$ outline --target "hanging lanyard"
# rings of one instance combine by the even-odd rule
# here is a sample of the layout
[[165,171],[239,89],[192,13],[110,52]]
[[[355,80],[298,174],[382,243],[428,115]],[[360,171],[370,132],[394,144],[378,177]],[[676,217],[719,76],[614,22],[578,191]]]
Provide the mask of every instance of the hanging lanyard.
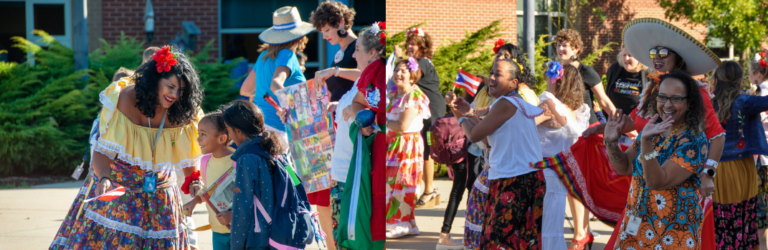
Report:
[[519,91],[517,90],[515,90],[506,95],[508,97],[510,97],[515,94],[518,94]]
[[[156,189],[157,173],[153,170],[146,170],[144,178],[144,184],[143,191],[147,193],[154,193]],[[152,143],[152,164],[154,164],[154,161],[156,145],[161,135],[162,129],[163,129],[165,120],[167,116],[167,108],[161,122],[157,135],[154,139]],[[150,130],[150,137],[151,135],[151,122],[148,116],[148,123]]]

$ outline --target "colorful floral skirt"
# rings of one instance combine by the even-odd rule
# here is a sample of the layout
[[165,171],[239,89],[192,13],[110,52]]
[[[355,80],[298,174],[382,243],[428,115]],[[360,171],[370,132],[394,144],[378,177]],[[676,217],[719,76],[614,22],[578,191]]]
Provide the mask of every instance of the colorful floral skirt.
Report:
[[482,233],[482,226],[485,218],[484,209],[488,196],[488,187],[491,183],[488,179],[488,168],[485,168],[477,177],[469,194],[466,212],[465,215],[465,222],[464,243],[465,249],[479,250]]
[[[330,204],[332,215],[332,226],[333,230],[332,234],[335,240],[340,238],[339,233],[339,222],[340,218],[339,217],[341,213],[341,203],[343,194],[345,187],[345,182],[332,181],[332,186],[330,190]],[[337,240],[336,245],[336,249],[340,250],[345,248],[339,246]]]
[[752,249],[758,247],[759,243],[757,231],[759,210],[757,197],[759,181],[753,157],[748,157],[737,160],[721,162],[716,171],[715,186],[715,192],[712,197],[714,210],[716,246],[720,249]]
[[545,177],[542,171],[536,171],[530,173],[514,177],[492,180],[490,182],[488,200],[485,206],[485,217],[481,242],[482,249],[541,249],[541,241],[543,205],[546,191]]
[[153,193],[145,193],[142,188],[145,171],[116,159],[111,166],[111,175],[115,185],[126,187],[126,194],[111,201],[92,200],[83,210],[83,219],[75,221],[70,236],[62,247],[66,249],[99,249],[105,246],[126,247],[138,249],[189,249],[189,243],[184,228],[182,216],[180,194],[173,178],[168,175],[157,177],[157,190]]
[[84,200],[95,196],[95,189],[98,183],[92,171],[90,171],[85,180],[69,211],[65,217],[56,236],[49,249],[66,249],[65,246],[75,224],[77,221],[80,225],[84,219],[83,212],[84,214],[83,201]]
[[760,180],[758,188],[759,214],[757,221],[757,225],[759,229],[764,229],[768,228],[768,218],[767,214],[768,210],[768,166],[762,166],[760,159],[758,159],[756,164],[758,171],[758,176]]
[[393,169],[400,172],[398,177],[398,181],[410,186],[415,186],[422,178],[424,162],[423,156],[425,147],[424,141],[418,132],[408,133],[399,133],[392,131],[387,131],[387,143],[386,164],[388,168],[388,174]]

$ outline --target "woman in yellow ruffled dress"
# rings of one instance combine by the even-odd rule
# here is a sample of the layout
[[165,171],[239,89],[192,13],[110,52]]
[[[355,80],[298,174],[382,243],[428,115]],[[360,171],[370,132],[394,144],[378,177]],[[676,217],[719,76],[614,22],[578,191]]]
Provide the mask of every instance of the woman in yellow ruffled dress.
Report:
[[[98,122],[99,136],[92,143],[94,150],[91,172],[87,181],[93,183],[86,190],[95,190],[78,195],[64,222],[50,249],[116,248],[149,249],[186,249],[190,247],[183,223],[179,188],[176,184],[175,170],[182,169],[186,177],[182,190],[195,196],[202,187],[198,168],[202,155],[197,140],[197,123],[203,114],[200,106],[204,95],[196,71],[186,56],[166,46],[156,52],[153,59],[141,65],[134,76],[122,79],[113,83],[99,95],[103,106]],[[80,200],[98,196],[119,187],[124,187],[126,193],[110,201],[98,199],[86,203]]]

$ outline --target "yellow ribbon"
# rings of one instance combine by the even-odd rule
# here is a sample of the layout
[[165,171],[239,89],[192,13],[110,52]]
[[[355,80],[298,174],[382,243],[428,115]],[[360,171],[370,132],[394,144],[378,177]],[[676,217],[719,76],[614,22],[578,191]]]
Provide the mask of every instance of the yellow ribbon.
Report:
[[510,59],[515,62],[519,66],[521,73],[524,73],[523,66],[514,58]]

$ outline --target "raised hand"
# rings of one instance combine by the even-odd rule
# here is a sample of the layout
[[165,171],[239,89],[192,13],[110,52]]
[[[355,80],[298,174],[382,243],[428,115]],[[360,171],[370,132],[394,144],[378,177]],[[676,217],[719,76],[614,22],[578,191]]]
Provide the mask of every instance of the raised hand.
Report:
[[673,125],[674,120],[670,119],[660,123],[656,123],[659,118],[659,114],[657,114],[652,117],[644,128],[642,132],[641,139],[646,140],[650,140],[653,136],[661,134],[667,130],[667,129]]
[[623,111],[620,109],[610,115],[604,129],[604,141],[610,143],[618,141],[622,134],[622,128],[624,127],[625,123],[628,118],[623,115]]

